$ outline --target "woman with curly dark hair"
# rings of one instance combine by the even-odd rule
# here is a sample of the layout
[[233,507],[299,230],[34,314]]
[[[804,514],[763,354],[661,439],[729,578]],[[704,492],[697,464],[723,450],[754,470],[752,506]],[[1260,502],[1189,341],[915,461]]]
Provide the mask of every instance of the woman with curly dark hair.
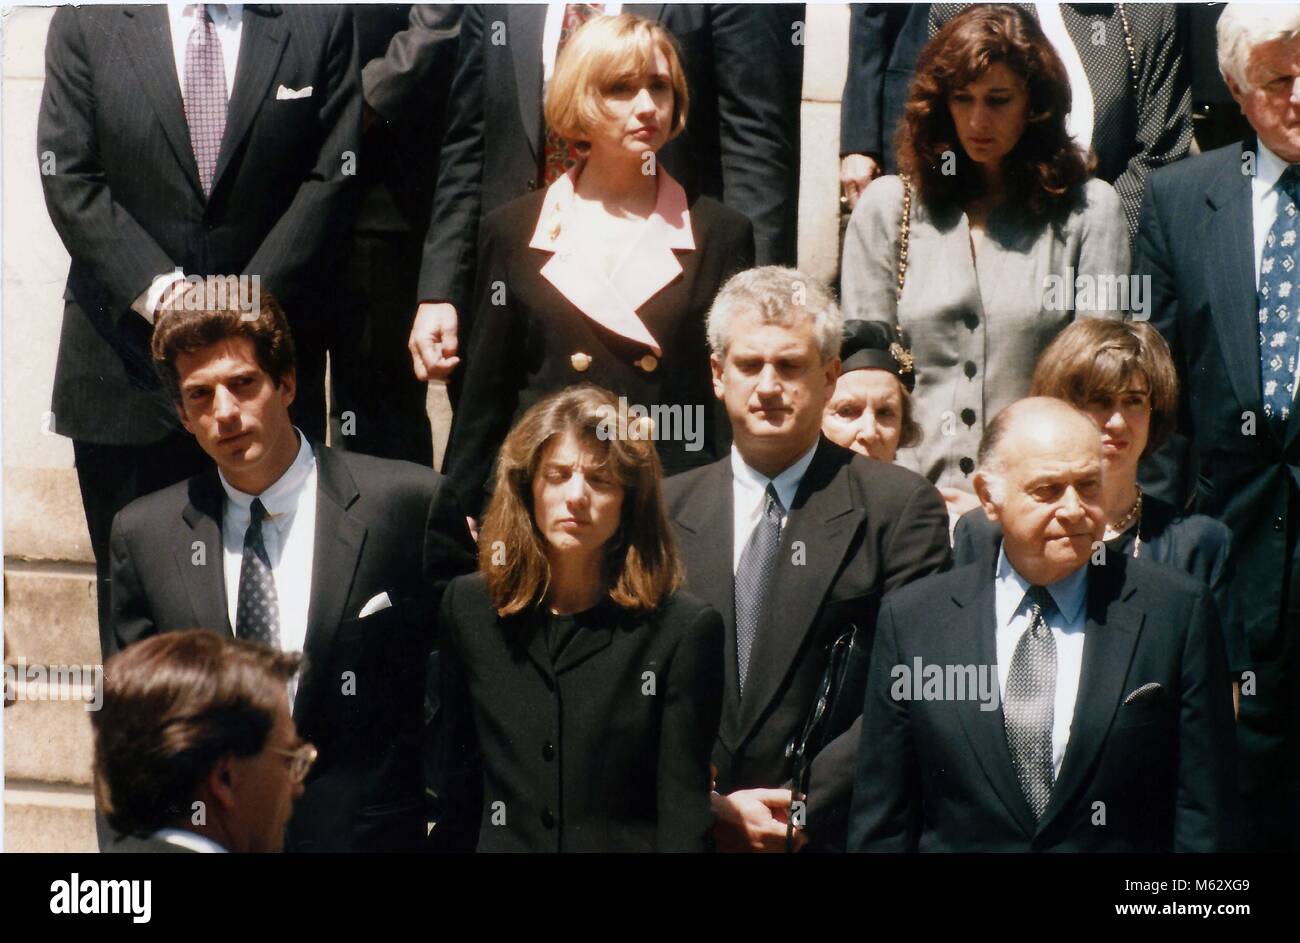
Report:
[[985,420],[1028,393],[1034,363],[1058,332],[1080,315],[1119,317],[1130,299],[1128,238],[1118,196],[1108,183],[1089,178],[1091,162],[1066,131],[1071,92],[1064,67],[1034,18],[1016,6],[975,5],[949,21],[921,52],[898,136],[899,177],[883,177],[864,192],[850,221],[843,252],[842,289],[845,317],[889,321],[908,333],[916,369],[915,414],[924,434],[918,446],[899,450],[898,461],[922,473],[940,488],[954,517],[975,506],[970,478]]

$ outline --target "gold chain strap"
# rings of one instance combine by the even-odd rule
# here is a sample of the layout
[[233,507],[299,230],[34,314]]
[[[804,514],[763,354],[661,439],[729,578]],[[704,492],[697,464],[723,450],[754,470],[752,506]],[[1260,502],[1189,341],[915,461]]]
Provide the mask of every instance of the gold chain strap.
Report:
[[903,289],[908,261],[909,234],[912,196],[912,188],[909,176],[904,174],[900,176],[903,186],[903,205],[900,226],[900,232],[897,268],[896,301],[900,300]]

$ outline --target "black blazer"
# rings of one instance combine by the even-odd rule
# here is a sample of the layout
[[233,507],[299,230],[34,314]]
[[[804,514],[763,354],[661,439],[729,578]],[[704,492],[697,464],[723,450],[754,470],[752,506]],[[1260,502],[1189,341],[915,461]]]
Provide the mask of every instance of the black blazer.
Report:
[[552,660],[543,628],[546,617],[534,612],[503,619],[498,616],[480,574],[452,581],[442,604],[443,725],[439,734],[441,763],[448,777],[439,791],[443,809],[433,833],[434,847],[447,851],[705,851],[712,822],[709,798],[709,757],[721,710],[722,624],[717,613],[686,593],[673,594],[656,612],[636,615],[607,602],[580,616],[574,635]]
[[[677,39],[687,77],[690,105],[687,129],[657,156],[691,196],[702,194],[717,198],[753,220],[759,263],[795,264],[803,46],[792,42],[794,24],[803,21],[804,4],[626,4],[622,9],[662,23]],[[462,345],[469,334],[477,232],[481,219],[496,208],[541,187],[540,168],[544,140],[542,38],[546,14],[545,4],[467,5],[462,19],[460,53],[452,88],[449,120],[420,279],[420,299],[454,302],[460,310]]]
[[[321,751],[290,821],[286,851],[412,850],[427,838],[420,747],[427,660],[437,632],[436,609],[447,580],[474,568],[474,549],[461,510],[443,479],[429,468],[316,446],[318,488],[311,596],[302,672],[293,709],[297,730]],[[221,523],[225,497],[215,469],[131,503],[115,517],[111,541],[113,634],[118,648],[163,631],[202,627],[231,634],[223,569]],[[387,592],[393,606],[358,619],[361,608],[380,592]],[[352,671],[355,693],[348,692],[340,679]]]
[[[1204,584],[1169,567],[1113,554],[1089,572],[1082,671],[1069,742],[1044,818],[1035,823],[1010,759],[1001,707],[985,711],[979,699],[894,700],[895,666],[974,666],[996,672],[994,568],[973,564],[914,584],[887,600],[881,611],[866,696],[848,841],[853,851],[1136,852],[1231,850],[1235,792],[1232,702],[1215,611]],[[1152,682],[1162,687],[1124,704],[1131,695]]]
[[[1232,549],[1232,534],[1225,525],[1204,515],[1180,513],[1174,506],[1145,494],[1138,533],[1141,543],[1138,551],[1142,559],[1170,566],[1196,578],[1208,586],[1215,602],[1225,643],[1227,665],[1231,676],[1238,677],[1250,667],[1249,650],[1240,620],[1236,614],[1236,598],[1231,590],[1236,571]],[[981,508],[976,508],[960,517],[953,534],[953,564],[958,567],[976,563],[990,569],[996,566],[1002,539],[1001,526],[988,520]],[[1132,557],[1135,549],[1134,531],[1130,530],[1106,543],[1107,551]]]
[[[635,364],[651,349],[594,323],[540,273],[554,253],[529,247],[545,197],[544,191],[517,200],[487,216],[481,229],[476,317],[483,328],[472,336],[464,380],[464,399],[453,420],[444,470],[454,482],[466,511],[477,516],[482,507],[497,450],[517,417],[543,396],[580,382],[591,382],[642,406],[702,407],[705,423],[703,448],[690,452],[683,437],[657,442],[666,475],[703,464],[723,454],[731,439],[724,411],[712,391],[705,318],[720,287],[730,275],[753,264],[753,230],[746,217],[704,196],[688,206],[696,250],[675,253],[683,271],[639,308],[637,314],[663,350],[655,369],[648,372]],[[576,369],[571,358],[581,352],[592,358],[586,371]]]
[[841,104],[840,154],[860,153],[871,155],[879,161],[885,174],[898,173],[894,139],[903,111],[919,51],[928,40],[929,3],[858,3],[850,4],[849,57]]
[[[1280,434],[1263,414],[1253,244],[1251,177],[1242,173],[1243,152],[1255,150],[1253,140],[1201,154],[1152,175],[1148,182],[1136,252],[1135,271],[1151,283],[1151,322],[1169,343],[1180,380],[1179,436],[1143,465],[1142,489],[1180,507],[1190,499],[1195,510],[1226,523],[1234,537],[1237,571],[1233,589],[1254,662],[1278,660],[1286,633],[1281,603],[1288,593],[1287,574],[1296,550],[1294,513],[1289,495],[1300,481],[1300,419],[1293,413]],[[1254,422],[1253,434],[1246,434],[1247,422]]]
[[[64,7],[54,13],[46,43],[46,76],[38,121],[36,150],[54,161],[55,172],[40,177],[52,221],[71,257],[53,398],[56,432],[81,440],[114,445],[156,442],[179,428],[173,405],[160,387],[149,360],[150,325],[129,307],[157,276],[180,266],[186,274],[254,275],[285,305],[302,365],[322,353],[321,303],[330,298],[330,276],[351,218],[352,185],[345,155],[359,153],[361,104],[351,11],[348,7],[246,5],[238,61],[211,197],[204,199],[186,124],[165,6]],[[277,99],[279,87],[313,90],[307,98]]]
[[[744,699],[740,699],[736,660],[733,552],[734,516],[733,476],[729,456],[709,466],[674,477],[665,483],[665,499],[676,531],[690,589],[722,614],[726,629],[726,673],[722,720],[714,753],[718,792],[788,785],[792,771],[786,747],[802,732],[827,666],[830,645],[850,626],[857,626],[864,653],[869,651],[883,594],[923,576],[948,568],[950,561],[946,512],[938,492],[923,478],[906,469],[861,457],[822,438],[789,510],[779,559],[790,564],[778,572],[772,595],[754,645]],[[858,741],[859,705],[863,692],[861,684],[843,694],[852,726],[829,732],[833,738],[812,760],[805,824],[814,847],[842,850]]]

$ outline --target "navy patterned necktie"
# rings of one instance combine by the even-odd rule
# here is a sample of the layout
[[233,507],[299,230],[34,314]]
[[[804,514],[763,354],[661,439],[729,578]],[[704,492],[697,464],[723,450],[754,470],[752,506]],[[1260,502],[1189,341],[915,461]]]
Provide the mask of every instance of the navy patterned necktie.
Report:
[[1297,195],[1300,190],[1300,166],[1290,166],[1278,181],[1278,213],[1264,243],[1257,296],[1262,390],[1265,415],[1279,428],[1286,423],[1295,397],[1295,373],[1298,341],[1300,337],[1292,292],[1298,275],[1296,268],[1300,258],[1300,248],[1297,244],[1298,200]]
[[271,565],[263,537],[263,523],[268,515],[260,499],[255,499],[251,506],[251,521],[245,533],[238,591],[236,637],[279,648],[278,598]]
[[1055,640],[1045,618],[1054,604],[1045,587],[1031,586],[1026,595],[1031,604],[1029,625],[1018,641],[1011,659],[1003,701],[1004,725],[1011,757],[1023,794],[1036,819],[1041,819],[1049,800],[1054,780],[1052,735],[1057,672],[1057,656]]
[[765,493],[762,515],[754,528],[742,554],[736,574],[734,600],[735,604],[738,680],[742,696],[752,650],[769,591],[773,583],[780,544],[784,509],[773,485],[769,483]]
[[184,110],[200,180],[205,197],[210,196],[227,115],[227,93],[221,45],[206,4],[199,4],[195,25],[187,40],[185,57],[183,93]]

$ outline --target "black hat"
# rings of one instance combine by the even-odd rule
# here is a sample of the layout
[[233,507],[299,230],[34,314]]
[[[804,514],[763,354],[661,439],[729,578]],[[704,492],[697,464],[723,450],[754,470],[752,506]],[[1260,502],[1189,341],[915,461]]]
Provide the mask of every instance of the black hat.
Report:
[[844,338],[841,351],[842,365],[841,374],[860,369],[882,369],[893,373],[910,393],[914,390],[915,380],[912,353],[905,347],[906,340],[901,330],[885,322],[864,320],[847,320],[844,325]]

